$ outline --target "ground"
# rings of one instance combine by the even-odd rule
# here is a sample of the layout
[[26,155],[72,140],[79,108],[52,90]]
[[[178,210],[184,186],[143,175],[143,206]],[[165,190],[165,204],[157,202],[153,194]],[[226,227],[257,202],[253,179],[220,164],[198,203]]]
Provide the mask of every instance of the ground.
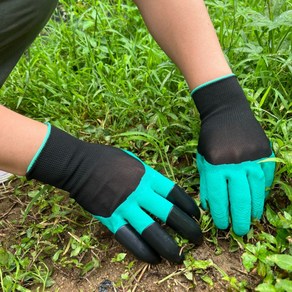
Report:
[[[99,291],[221,291],[236,290],[279,291],[291,291],[292,283],[292,237],[292,171],[291,64],[291,1],[217,1],[205,1],[223,50],[245,93],[255,115],[271,141],[276,155],[277,167],[271,195],[267,202],[263,218],[244,239],[237,238],[230,232],[217,232],[206,213],[201,223],[205,238],[204,244],[197,249],[176,237],[187,254],[187,261],[181,265],[172,265],[165,261],[158,265],[150,267],[132,257],[115,241],[110,233],[61,191],[16,177],[0,188],[0,287],[4,292],[17,291]],[[132,1],[82,1],[60,0],[59,11],[22,59],[1,90],[0,103],[18,112],[42,122],[47,121],[71,134],[84,140],[117,146],[139,153],[144,161],[160,171],[165,169],[168,175],[198,199],[199,178],[194,159],[201,122],[182,76],[150,36],[138,11]]]
[[[247,273],[242,265],[241,252],[238,248],[231,252],[229,233],[216,234],[217,244],[213,242],[207,232],[203,245],[197,248],[187,243],[182,246],[187,252],[187,260],[196,259],[206,267],[191,266],[188,270],[186,264],[175,265],[163,260],[160,264],[152,266],[136,260],[129,253],[123,259],[117,259],[117,255],[124,255],[125,251],[114,239],[106,228],[82,215],[78,215],[75,223],[70,219],[72,214],[75,218],[79,211],[79,207],[74,205],[70,211],[71,202],[65,193],[60,205],[69,205],[67,217],[62,217],[62,209],[58,209],[60,216],[55,217],[53,221],[47,218],[48,208],[41,205],[49,200],[59,192],[49,189],[50,198],[44,193],[44,198],[31,198],[33,190],[40,185],[29,184],[23,179],[16,178],[1,187],[0,192],[0,215],[1,224],[0,237],[2,246],[15,255],[20,263],[26,253],[30,262],[27,266],[27,270],[33,270],[34,264],[39,265],[43,261],[48,268],[50,276],[50,287],[42,288],[35,281],[23,279],[20,283],[30,291],[63,291],[96,291],[100,292],[119,291],[230,291],[239,290],[243,284],[250,291],[260,283],[260,278],[254,273]],[[98,239],[90,240],[94,245],[88,246],[78,253],[72,243],[72,237],[79,239],[87,232]],[[98,265],[84,273],[84,265],[92,260],[92,254],[98,259]],[[55,232],[61,225],[65,228],[55,237],[49,232],[50,236],[46,238],[45,234],[53,225]],[[63,255],[57,260],[53,258],[56,251]],[[42,225],[40,233],[33,233],[36,228]],[[24,245],[31,241],[31,245]]]

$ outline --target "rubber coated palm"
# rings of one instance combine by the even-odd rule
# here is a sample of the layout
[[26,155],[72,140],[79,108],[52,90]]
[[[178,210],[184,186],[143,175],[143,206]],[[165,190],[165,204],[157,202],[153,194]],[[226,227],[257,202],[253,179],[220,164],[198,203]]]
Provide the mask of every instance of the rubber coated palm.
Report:
[[200,197],[202,206],[205,210],[210,208],[215,225],[221,229],[226,229],[229,225],[229,218],[231,219],[234,232],[238,235],[244,235],[250,230],[250,218],[260,219],[263,213],[264,204],[265,198],[268,194],[268,190],[271,186],[273,181],[275,165],[273,162],[263,162],[263,159],[252,161],[243,162],[238,164],[231,164],[215,165],[208,163],[201,154],[197,154],[197,164],[200,174]]

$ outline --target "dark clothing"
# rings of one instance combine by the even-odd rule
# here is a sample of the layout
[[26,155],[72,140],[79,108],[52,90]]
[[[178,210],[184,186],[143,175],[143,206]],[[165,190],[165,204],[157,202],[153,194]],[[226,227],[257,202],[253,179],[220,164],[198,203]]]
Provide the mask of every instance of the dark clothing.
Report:
[[27,47],[32,43],[49,19],[57,4],[58,0],[0,0],[0,89],[3,84]]

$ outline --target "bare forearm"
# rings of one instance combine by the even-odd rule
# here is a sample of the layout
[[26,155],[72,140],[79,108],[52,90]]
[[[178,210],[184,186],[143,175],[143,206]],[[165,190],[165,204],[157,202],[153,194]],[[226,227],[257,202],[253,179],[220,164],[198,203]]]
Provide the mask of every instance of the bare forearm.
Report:
[[28,165],[41,145],[47,131],[47,126],[41,123],[25,117],[10,110],[0,105],[0,150],[0,169],[19,175],[25,175]]
[[231,73],[231,69],[226,61],[203,0],[134,0],[139,9],[150,32],[160,46],[179,68],[184,76],[190,88],[190,90],[205,82]]

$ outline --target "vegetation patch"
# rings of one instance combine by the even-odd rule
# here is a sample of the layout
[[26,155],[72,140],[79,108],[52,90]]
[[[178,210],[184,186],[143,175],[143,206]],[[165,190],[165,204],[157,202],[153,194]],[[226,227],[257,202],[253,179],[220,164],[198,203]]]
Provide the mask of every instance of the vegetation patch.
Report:
[[[176,240],[186,253],[185,261],[180,265],[172,265],[165,261],[156,266],[150,266],[135,259],[116,242],[109,231],[70,199],[67,193],[17,176],[0,188],[0,290],[7,292],[14,291],[207,291],[292,291],[292,81],[292,57],[291,53],[292,23],[292,1],[246,1],[217,0],[206,2],[224,51],[247,96],[254,113],[269,137],[276,153],[277,167],[274,184],[265,206],[263,220],[254,222],[250,231],[245,237],[238,237],[231,231],[219,231],[214,227],[209,213],[203,212],[201,224],[205,237],[204,245],[197,248],[172,232]],[[134,152],[147,163],[178,183],[197,201],[199,196],[199,178],[195,160],[200,124],[198,115],[185,82],[176,68],[154,41],[147,31],[138,10],[131,1],[62,0],[49,23],[21,60],[1,90],[0,103],[16,111],[43,122],[47,121],[83,140],[117,146]]]

